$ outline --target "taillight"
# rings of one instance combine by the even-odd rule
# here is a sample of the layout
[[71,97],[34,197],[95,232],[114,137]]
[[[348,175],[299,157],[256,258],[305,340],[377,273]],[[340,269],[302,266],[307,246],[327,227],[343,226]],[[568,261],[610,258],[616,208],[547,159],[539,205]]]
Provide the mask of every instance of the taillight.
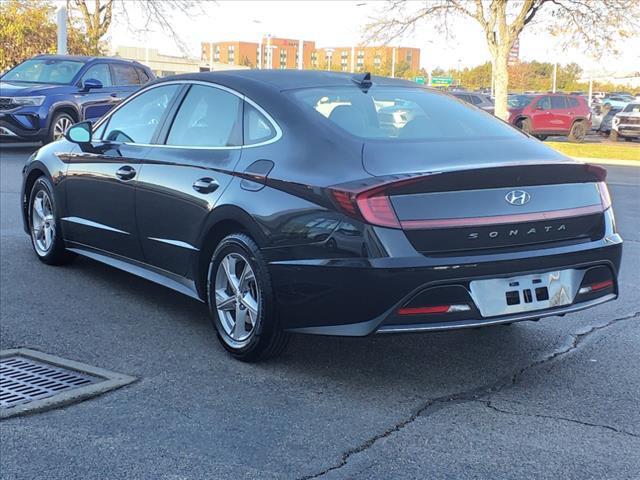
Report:
[[597,187],[599,192],[603,210],[605,210],[611,207],[611,200],[608,188],[605,182],[598,182]]
[[375,187],[371,189],[358,192],[348,191],[336,189],[331,189],[331,193],[336,204],[343,212],[351,216],[355,216],[364,221],[373,225],[391,228],[401,228],[400,223],[394,210],[387,192],[387,185]]

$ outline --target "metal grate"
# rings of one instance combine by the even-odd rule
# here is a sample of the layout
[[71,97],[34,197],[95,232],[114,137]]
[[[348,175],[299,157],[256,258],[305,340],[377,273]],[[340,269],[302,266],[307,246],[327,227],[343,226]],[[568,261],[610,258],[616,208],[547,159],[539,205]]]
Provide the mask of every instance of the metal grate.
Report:
[[50,397],[59,393],[101,381],[102,379],[87,374],[41,362],[21,355],[14,355],[0,359],[0,408],[4,409]]

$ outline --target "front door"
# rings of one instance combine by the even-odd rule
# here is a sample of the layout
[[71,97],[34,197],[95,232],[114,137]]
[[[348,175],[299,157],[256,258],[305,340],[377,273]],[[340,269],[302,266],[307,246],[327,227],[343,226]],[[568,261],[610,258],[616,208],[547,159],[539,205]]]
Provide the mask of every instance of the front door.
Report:
[[[80,91],[77,95],[82,111],[82,116],[81,120],[96,120],[100,118],[110,110],[114,104],[113,99],[116,91],[112,83],[110,70],[108,63],[98,63],[90,67],[83,75],[80,82]],[[97,80],[102,84],[102,88],[95,88],[85,91],[84,88],[84,82],[89,79],[93,80]]]
[[200,236],[207,217],[233,177],[233,171],[241,156],[242,130],[242,100],[239,96],[213,86],[196,84],[191,86],[182,101],[172,122],[167,122],[162,135],[163,145],[154,146],[145,161],[140,178],[136,201],[137,224],[146,262],[154,266],[182,276],[189,276],[189,266],[194,255],[198,254]]
[[547,131],[552,130],[552,122],[551,99],[549,96],[544,96],[537,101],[532,113],[532,126],[534,131]]
[[69,157],[69,165],[65,179],[66,211],[63,219],[65,235],[70,241],[117,255],[137,260],[144,260],[136,228],[135,203],[136,187],[139,181],[143,162],[150,150],[149,146],[164,120],[164,114],[182,86],[173,84],[155,87],[134,98],[111,115],[96,131],[91,145],[85,146]]

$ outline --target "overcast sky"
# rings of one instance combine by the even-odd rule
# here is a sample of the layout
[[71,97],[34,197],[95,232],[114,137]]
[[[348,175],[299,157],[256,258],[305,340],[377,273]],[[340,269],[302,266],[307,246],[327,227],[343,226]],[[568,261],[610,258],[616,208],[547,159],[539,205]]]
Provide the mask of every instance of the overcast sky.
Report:
[[[189,17],[176,15],[173,21],[191,55],[200,57],[200,41],[243,40],[257,42],[261,35],[269,33],[275,36],[315,40],[318,46],[347,46],[358,44],[362,38],[362,28],[380,5],[377,1],[334,1],[219,1],[205,6],[205,14]],[[454,28],[457,37],[449,42],[424,25],[413,35],[399,42],[404,45],[421,48],[421,65],[426,68],[456,68],[459,61],[462,66],[474,66],[490,59],[480,27],[471,22],[460,21]],[[580,51],[563,51],[554,47],[553,38],[538,31],[529,33],[525,32],[521,38],[520,54],[522,60],[558,61],[562,63],[576,61],[585,69],[592,68],[593,62]],[[110,42],[113,47],[120,45],[152,46],[164,53],[175,54],[180,53],[172,39],[162,32],[134,33],[121,16],[116,16],[110,32]],[[610,71],[640,70],[640,35],[623,46],[624,53],[618,57],[605,54],[601,63]],[[131,15],[132,21],[139,16]]]

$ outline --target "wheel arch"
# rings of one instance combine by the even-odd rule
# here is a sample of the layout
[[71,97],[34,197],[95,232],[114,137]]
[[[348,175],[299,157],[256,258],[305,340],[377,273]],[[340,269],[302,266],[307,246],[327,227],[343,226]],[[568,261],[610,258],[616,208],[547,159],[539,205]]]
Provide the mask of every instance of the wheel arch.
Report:
[[65,113],[69,115],[73,118],[76,123],[80,121],[82,116],[80,111],[75,104],[64,102],[66,103],[60,103],[54,104],[49,117],[47,128],[50,128],[54,117],[60,113]]
[[26,233],[29,233],[28,218],[28,206],[30,194],[37,179],[43,176],[53,183],[51,176],[45,166],[39,162],[34,162],[34,164],[30,165],[28,173],[25,178],[21,202],[21,211],[23,218],[23,226]]
[[194,279],[199,296],[206,301],[206,286],[209,262],[214,250],[223,238],[232,233],[243,233],[251,237],[261,249],[267,244],[266,236],[252,217],[239,207],[228,205],[217,208],[210,214],[202,230],[198,244],[200,252],[193,267]]

